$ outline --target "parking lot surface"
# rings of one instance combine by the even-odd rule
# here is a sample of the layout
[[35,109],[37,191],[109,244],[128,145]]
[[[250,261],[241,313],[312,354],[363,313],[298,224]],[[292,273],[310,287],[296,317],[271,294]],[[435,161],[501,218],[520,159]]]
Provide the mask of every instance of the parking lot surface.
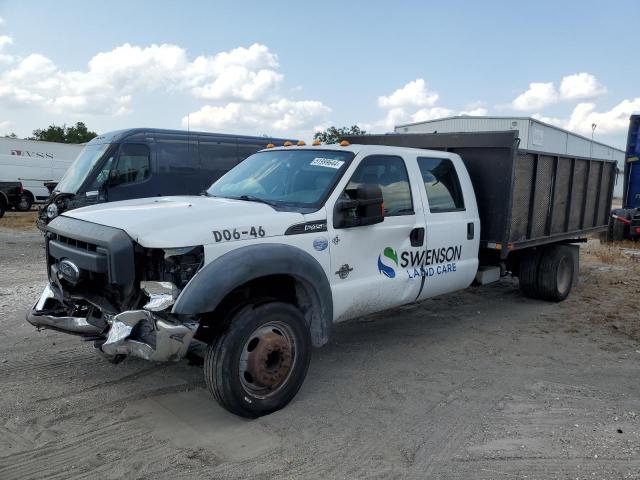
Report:
[[308,377],[297,397],[283,410],[251,422],[234,416],[219,407],[205,389],[201,368],[186,361],[176,364],[154,364],[131,358],[115,366],[98,356],[92,344],[55,332],[37,332],[23,319],[45,284],[42,240],[35,228],[0,228],[0,479],[163,478],[326,478],[557,479],[593,478],[606,479],[640,479],[640,307],[639,264],[624,248],[602,249],[595,240],[583,246],[580,283],[568,300],[557,305],[523,298],[512,279],[337,325],[329,345],[314,352]]

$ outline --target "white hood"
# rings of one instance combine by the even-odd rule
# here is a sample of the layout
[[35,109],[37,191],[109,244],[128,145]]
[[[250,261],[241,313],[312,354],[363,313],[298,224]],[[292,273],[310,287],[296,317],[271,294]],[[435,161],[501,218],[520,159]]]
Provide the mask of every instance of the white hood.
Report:
[[100,204],[64,212],[63,215],[98,224],[114,227],[123,230],[140,245],[151,248],[172,248],[215,243],[213,231],[240,229],[247,227],[262,227],[266,237],[283,235],[287,228],[294,224],[304,222],[303,214],[292,212],[280,212],[265,204],[255,202],[199,196],[182,196],[180,197],[163,197],[139,199]]

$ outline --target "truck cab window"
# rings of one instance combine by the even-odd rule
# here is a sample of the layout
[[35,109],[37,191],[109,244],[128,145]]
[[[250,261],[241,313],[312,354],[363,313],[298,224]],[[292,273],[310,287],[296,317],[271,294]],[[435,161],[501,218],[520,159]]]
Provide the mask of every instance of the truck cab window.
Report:
[[447,159],[442,159],[418,157],[417,161],[421,172],[427,195],[429,206],[431,212],[445,212],[459,210],[464,210],[464,202],[458,176],[453,163]]
[[384,204],[384,216],[406,215],[414,213],[408,175],[404,161],[401,157],[385,155],[373,155],[365,158],[359,165],[346,188],[346,190],[356,188],[360,184],[368,184],[379,185],[382,191]]
[[117,183],[128,183],[139,182],[149,177],[150,171],[150,158],[149,149],[146,145],[140,144],[123,144],[121,147],[117,167],[119,178]]

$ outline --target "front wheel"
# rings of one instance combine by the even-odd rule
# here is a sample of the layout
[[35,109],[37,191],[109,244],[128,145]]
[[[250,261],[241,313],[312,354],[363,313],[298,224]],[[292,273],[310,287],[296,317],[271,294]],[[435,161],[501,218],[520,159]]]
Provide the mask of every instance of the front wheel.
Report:
[[281,409],[291,401],[301,387],[308,369],[311,355],[311,343],[310,332],[300,311],[293,305],[281,302],[271,302],[266,304],[245,306],[232,316],[229,328],[208,347],[204,364],[204,377],[208,388],[220,405],[234,414],[249,418],[255,418]]

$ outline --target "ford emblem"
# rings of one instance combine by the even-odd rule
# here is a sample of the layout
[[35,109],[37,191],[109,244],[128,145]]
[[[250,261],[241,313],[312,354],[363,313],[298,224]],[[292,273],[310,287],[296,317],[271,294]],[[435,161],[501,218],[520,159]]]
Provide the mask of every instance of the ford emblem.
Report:
[[76,264],[66,258],[58,263],[58,275],[73,284],[77,283],[80,277],[80,271]]

